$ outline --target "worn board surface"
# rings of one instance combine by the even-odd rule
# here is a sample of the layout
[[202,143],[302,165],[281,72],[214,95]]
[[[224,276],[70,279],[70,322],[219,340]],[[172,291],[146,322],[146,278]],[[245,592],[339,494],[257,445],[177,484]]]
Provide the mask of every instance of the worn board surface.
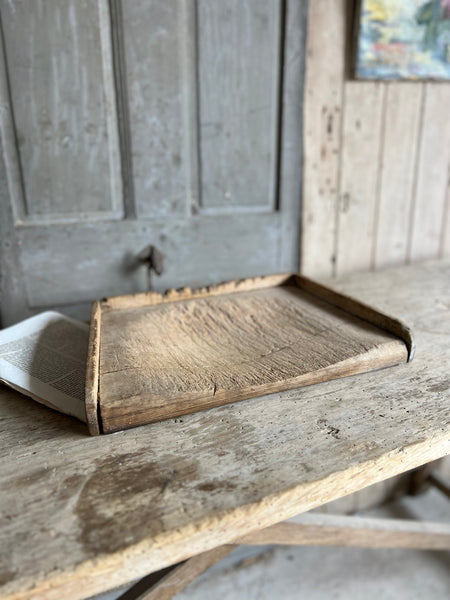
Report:
[[93,409],[88,412],[88,423],[97,417],[99,431],[107,433],[277,391],[281,391],[397,364],[408,360],[408,349],[402,339],[352,314],[351,307],[339,308],[301,288],[303,279],[283,275],[227,283],[206,290],[173,292],[161,297],[156,294],[117,297],[94,304],[91,328],[91,347],[88,360],[89,372],[94,369],[95,375],[87,378],[87,398],[94,401]]
[[0,477],[2,482],[0,538],[1,596],[6,599],[79,599],[128,582],[167,565],[231,540],[450,453],[450,351],[450,263],[399,268],[383,272],[348,277],[336,283],[339,289],[411,323],[416,335],[417,352],[413,362],[394,368],[255,399],[106,436],[90,438],[84,425],[51,411],[6,388],[1,388]]

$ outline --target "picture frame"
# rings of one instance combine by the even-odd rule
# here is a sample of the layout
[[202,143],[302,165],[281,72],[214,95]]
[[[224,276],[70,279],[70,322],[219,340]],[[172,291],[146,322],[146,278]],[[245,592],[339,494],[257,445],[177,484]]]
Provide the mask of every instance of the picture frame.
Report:
[[359,0],[355,20],[355,34],[354,73],[355,79],[368,80],[450,80],[450,0]]

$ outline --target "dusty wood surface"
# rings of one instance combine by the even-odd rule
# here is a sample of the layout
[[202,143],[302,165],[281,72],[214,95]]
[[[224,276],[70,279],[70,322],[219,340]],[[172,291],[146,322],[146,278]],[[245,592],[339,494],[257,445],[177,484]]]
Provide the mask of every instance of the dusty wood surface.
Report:
[[417,351],[413,362],[390,369],[252,400],[101,437],[90,437],[84,425],[48,410],[4,387],[1,392],[0,479],[2,483],[0,539],[2,598],[78,599],[118,586],[254,531],[450,453],[450,353],[450,263],[399,268],[379,273],[348,276],[335,284],[338,288],[410,323],[416,335]]
[[[312,384],[405,362],[408,355],[404,341],[352,315],[349,309],[356,304],[349,299],[340,297],[340,309],[319,298],[332,295],[328,291],[301,278],[288,278],[277,276],[229,283],[207,290],[173,292],[159,298],[163,304],[154,304],[159,295],[153,294],[117,298],[94,305],[92,335],[100,331],[99,343],[92,344],[88,375],[99,358],[98,382],[99,430],[107,433],[253,397]],[[90,424],[95,415],[96,379],[89,376],[87,384],[87,410]],[[308,284],[317,295],[312,295],[299,286]],[[90,425],[92,433],[99,432]],[[187,299],[171,302],[179,297]]]
[[431,550],[450,550],[450,524],[424,522],[408,520],[364,518],[335,515],[325,515],[306,513],[292,519],[246,535],[235,541],[240,544],[257,545],[273,544],[290,545],[333,546],[376,548],[401,548]]

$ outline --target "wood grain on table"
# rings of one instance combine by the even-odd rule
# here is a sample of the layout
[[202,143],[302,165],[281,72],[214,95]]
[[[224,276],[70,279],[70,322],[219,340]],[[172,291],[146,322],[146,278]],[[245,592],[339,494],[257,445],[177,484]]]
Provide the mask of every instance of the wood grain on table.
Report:
[[337,281],[335,287],[408,322],[415,333],[417,349],[414,362],[384,370],[263,397],[101,437],[89,437],[86,427],[67,417],[59,415],[6,388],[1,388],[0,518],[0,596],[7,599],[80,599],[118,586],[175,562],[225,543],[382,480],[450,453],[450,266],[448,262],[398,268],[384,272],[353,275]]

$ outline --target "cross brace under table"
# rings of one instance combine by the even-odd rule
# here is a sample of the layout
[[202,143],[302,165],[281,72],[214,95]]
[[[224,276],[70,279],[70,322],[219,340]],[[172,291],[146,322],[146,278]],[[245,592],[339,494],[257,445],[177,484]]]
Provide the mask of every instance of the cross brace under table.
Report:
[[[429,550],[450,550],[450,525],[412,520],[383,519],[310,513],[305,513],[291,519],[251,533],[235,540],[233,544],[223,545],[151,574],[140,580],[116,600],[170,600],[200,575],[223,558],[240,545],[254,545],[336,546],[370,548],[395,548]],[[450,489],[437,474],[430,471],[426,464],[423,469],[416,470],[412,477],[413,493],[415,494],[426,485],[433,485],[450,499]]]

